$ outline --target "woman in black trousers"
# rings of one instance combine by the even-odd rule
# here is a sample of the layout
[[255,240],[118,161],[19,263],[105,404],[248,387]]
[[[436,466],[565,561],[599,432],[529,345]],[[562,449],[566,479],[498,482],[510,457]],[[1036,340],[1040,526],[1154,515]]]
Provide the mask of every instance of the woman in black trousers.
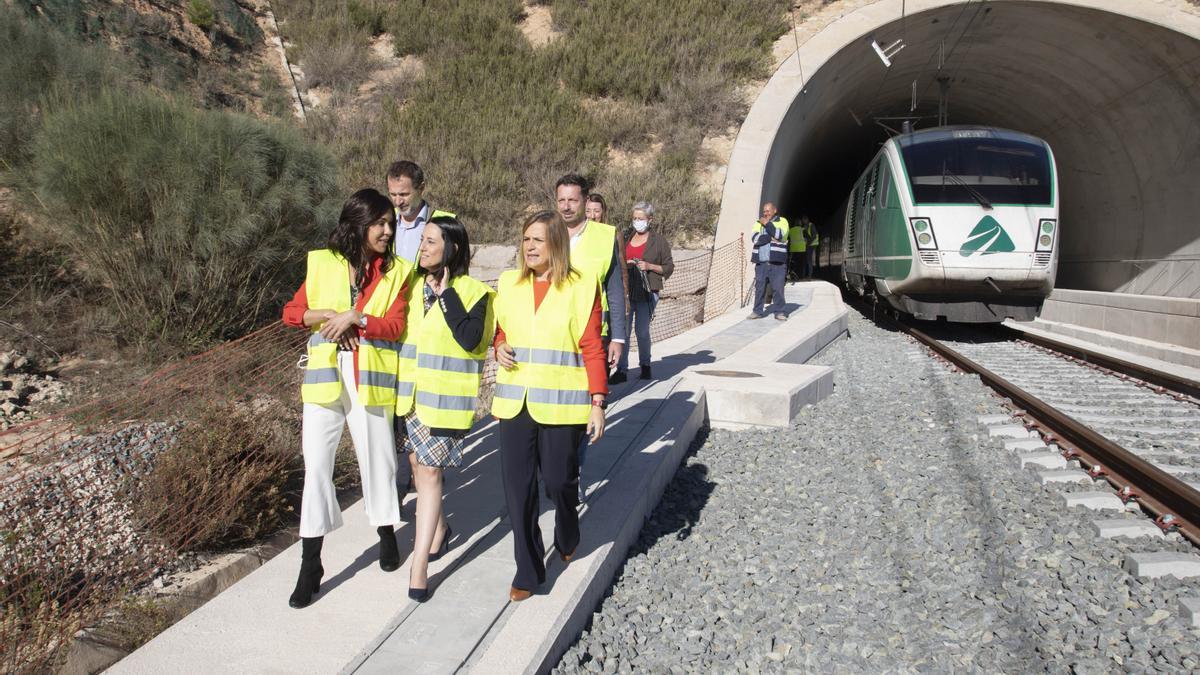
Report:
[[508,513],[514,536],[514,553],[517,569],[509,594],[511,601],[525,600],[545,579],[545,551],[538,522],[539,508],[538,475],[555,506],[554,546],[563,562],[570,562],[580,541],[577,509],[579,474],[578,448],[585,432],[596,443],[603,433],[607,391],[607,366],[600,331],[602,317],[599,279],[571,268],[569,261],[569,236],[566,226],[554,212],[541,212],[528,219],[522,228],[521,269],[506,271],[499,279],[495,302],[497,371],[492,410],[499,422],[501,463]]

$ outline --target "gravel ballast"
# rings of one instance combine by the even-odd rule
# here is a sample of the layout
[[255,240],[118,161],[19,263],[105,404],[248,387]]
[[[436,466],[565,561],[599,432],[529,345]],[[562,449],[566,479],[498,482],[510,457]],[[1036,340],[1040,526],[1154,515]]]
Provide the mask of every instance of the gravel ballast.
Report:
[[806,408],[789,430],[714,431],[685,458],[586,630],[564,656],[556,672],[705,672],[809,670],[822,672],[1075,671],[1190,671],[1200,667],[1199,633],[1179,616],[1180,597],[1200,595],[1200,580],[1136,579],[1121,567],[1129,552],[1196,550],[1176,534],[1161,539],[1109,540],[1095,538],[1091,520],[1122,516],[1064,507],[1058,495],[1065,490],[1108,490],[1105,484],[1043,487],[976,418],[1008,411],[975,377],[953,372],[909,339],[850,314],[851,339],[839,341],[813,362],[835,367],[836,393],[814,408]]

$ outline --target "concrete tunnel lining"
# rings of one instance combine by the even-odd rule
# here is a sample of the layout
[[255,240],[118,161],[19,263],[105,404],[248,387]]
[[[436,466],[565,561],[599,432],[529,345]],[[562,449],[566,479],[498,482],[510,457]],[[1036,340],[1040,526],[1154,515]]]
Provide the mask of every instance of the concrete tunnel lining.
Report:
[[[909,0],[907,16],[901,21],[899,0],[881,0],[848,13],[802,44],[778,69],[756,101],[737,138],[730,161],[717,236],[718,245],[747,232],[762,200],[774,199],[787,217],[807,212],[836,240],[841,225],[830,221],[854,181],[888,134],[868,118],[909,114],[912,81],[924,95],[915,114],[936,116],[936,53],[943,38],[950,53],[944,71],[950,75],[950,124],[991,124],[1045,137],[1055,152],[1060,180],[1062,235],[1058,281],[1060,287],[1200,298],[1200,219],[1195,216],[1200,173],[1200,16],[1185,8],[1136,0]],[[869,46],[870,35],[883,45],[903,37],[907,46],[894,59],[889,73]]]

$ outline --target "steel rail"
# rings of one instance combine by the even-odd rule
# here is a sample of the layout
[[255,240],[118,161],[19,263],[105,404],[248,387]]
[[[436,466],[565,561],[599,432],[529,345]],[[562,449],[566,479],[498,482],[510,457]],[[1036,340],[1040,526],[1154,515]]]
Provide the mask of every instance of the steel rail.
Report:
[[983,382],[1025,412],[1021,415],[1046,432],[1047,440],[1056,444],[1069,456],[1077,458],[1088,467],[1093,477],[1103,477],[1116,488],[1122,499],[1134,499],[1158,518],[1157,523],[1164,529],[1176,528],[1193,543],[1200,545],[1200,492],[1102,435],[918,329],[900,322],[895,322],[896,326],[962,370],[979,375]]
[[1001,330],[1014,338],[1073,357],[1088,363],[1150,383],[1164,389],[1196,399],[1200,399],[1200,383],[1169,373],[1107,355],[1079,346],[1066,343],[1049,337],[1028,333],[1003,325]]

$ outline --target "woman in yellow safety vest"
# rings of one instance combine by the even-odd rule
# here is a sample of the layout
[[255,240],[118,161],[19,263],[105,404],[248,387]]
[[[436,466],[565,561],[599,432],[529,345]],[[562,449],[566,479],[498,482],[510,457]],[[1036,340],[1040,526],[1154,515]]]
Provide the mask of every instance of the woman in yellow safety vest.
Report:
[[343,524],[332,479],[335,455],[344,425],[349,427],[361,474],[363,498],[368,519],[380,536],[379,565],[388,572],[399,568],[399,554],[393,526],[400,521],[399,500],[395,483],[396,461],[392,424],[395,405],[398,341],[405,328],[406,282],[411,270],[410,264],[393,256],[392,244],[396,217],[390,201],[372,188],[355,192],[345,203],[336,226],[328,237],[327,247],[308,253],[305,281],[283,312],[284,324],[309,329],[307,361],[301,391],[303,403],[302,443],[305,471],[299,532],[302,539],[302,562],[298,580],[288,603],[294,608],[309,606],[323,575],[320,556],[324,535]]
[[582,274],[571,267],[569,235],[565,224],[555,212],[545,211],[531,216],[522,226],[519,269],[506,271],[499,279],[495,301],[496,327],[495,350],[498,366],[491,412],[499,419],[501,462],[508,514],[514,535],[514,548],[517,570],[508,595],[512,601],[525,600],[545,579],[544,548],[538,522],[539,511],[538,474],[556,508],[554,546],[563,562],[570,562],[580,541],[577,510],[579,473],[578,448],[585,432],[596,443],[604,432],[607,389],[607,364],[601,336],[602,315],[599,284],[595,276]]
[[409,309],[406,329],[401,341],[396,403],[397,446],[408,454],[417,493],[417,512],[408,596],[422,603],[428,596],[427,562],[438,559],[448,550],[452,532],[441,511],[443,468],[460,466],[466,434],[474,421],[481,378],[494,324],[491,308],[492,289],[469,276],[470,246],[466,227],[453,216],[434,216],[425,226],[418,254],[418,265],[408,285],[407,302]]

